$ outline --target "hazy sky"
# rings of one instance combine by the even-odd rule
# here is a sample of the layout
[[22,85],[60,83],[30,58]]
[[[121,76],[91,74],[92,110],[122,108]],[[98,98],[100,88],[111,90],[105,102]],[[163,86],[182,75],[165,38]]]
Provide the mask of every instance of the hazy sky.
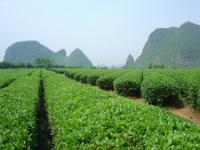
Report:
[[91,59],[94,64],[104,64],[108,65],[117,64],[124,64],[125,60],[129,53],[133,55],[135,59],[141,54],[143,46],[147,40],[149,35],[154,29],[162,27],[180,26],[184,22],[189,21],[200,24],[200,0],[0,0],[0,61],[2,60],[7,47],[17,41],[32,40],[36,40],[43,44],[52,50],[57,51],[62,48],[66,49],[68,55],[73,49],[78,48],[82,49],[87,56]]

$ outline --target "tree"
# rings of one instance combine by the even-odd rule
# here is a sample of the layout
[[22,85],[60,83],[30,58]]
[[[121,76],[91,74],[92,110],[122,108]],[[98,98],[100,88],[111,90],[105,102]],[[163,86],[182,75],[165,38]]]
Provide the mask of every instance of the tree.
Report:
[[151,61],[148,67],[150,69],[152,69],[152,65],[153,65]]
[[126,61],[125,67],[129,67],[133,65],[134,63],[134,59],[132,55],[130,54],[129,54]]
[[33,65],[32,64],[28,62],[26,65],[26,68],[33,68]]
[[4,69],[9,68],[33,68],[33,65],[30,63],[18,63],[4,62],[0,62],[0,68],[6,68]]
[[35,66],[37,67],[44,68],[48,68],[52,66],[52,61],[50,59],[46,58],[37,58],[35,62]]
[[163,64],[156,64],[152,66],[154,67],[153,68],[163,69],[167,67]]
[[0,68],[6,69],[7,68],[15,68],[17,66],[15,64],[8,62],[0,62]]

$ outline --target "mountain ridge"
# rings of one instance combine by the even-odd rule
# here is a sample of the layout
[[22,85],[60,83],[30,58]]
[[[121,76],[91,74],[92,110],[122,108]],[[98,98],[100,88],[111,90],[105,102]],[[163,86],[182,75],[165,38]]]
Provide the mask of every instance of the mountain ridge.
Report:
[[[62,49],[56,52],[55,52],[43,45],[37,41],[31,40],[33,41],[20,41],[13,44],[7,48],[5,53],[3,61],[11,62],[16,63],[20,63],[20,62],[24,63],[28,63],[28,62],[33,64],[37,58],[44,57],[48,58],[49,59],[55,64],[59,65],[72,66],[88,67],[92,67],[93,66],[92,63],[84,53],[79,49],[81,52],[82,53],[78,52],[77,53],[76,50],[72,51],[73,52],[68,56],[67,57],[66,53],[65,49]],[[71,54],[75,55],[76,60],[74,60],[71,58]],[[75,51],[75,53],[73,53],[74,51]]]
[[200,58],[200,25],[195,24],[191,22],[184,22],[180,27],[160,28],[156,29],[150,34],[148,39],[142,51],[142,53],[137,59],[134,64],[134,67],[148,67],[149,63],[156,64],[163,64],[168,67],[193,67],[200,66],[200,60],[197,58]]

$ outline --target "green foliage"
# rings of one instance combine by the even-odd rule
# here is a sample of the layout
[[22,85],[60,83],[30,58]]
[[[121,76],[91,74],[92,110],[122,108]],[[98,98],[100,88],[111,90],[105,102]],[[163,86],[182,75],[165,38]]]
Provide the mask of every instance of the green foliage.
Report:
[[106,69],[97,69],[93,71],[89,74],[88,73],[87,79],[88,83],[92,85],[97,85],[97,80],[108,72],[108,70]]
[[97,73],[90,73],[92,74],[88,75],[87,79],[88,83],[90,83],[92,85],[96,85],[96,83],[98,79],[99,77],[100,79],[101,74]]
[[151,69],[152,69],[153,66],[151,65],[153,65],[152,62],[150,62],[148,68]]
[[10,78],[12,79],[7,79],[2,83],[0,83],[0,89],[5,87],[15,80],[14,78]]
[[167,28],[163,28],[157,29],[151,33],[148,40],[145,45],[142,53],[140,57],[135,61],[134,66],[137,67],[148,67],[150,63],[157,64],[163,64],[167,67],[193,67],[200,66],[200,41],[199,43],[200,35],[200,26],[189,22],[188,22],[181,25],[180,28],[173,28],[175,27]]
[[134,71],[130,71],[130,72],[123,75],[117,78],[114,82],[114,88],[116,92],[120,95],[127,96],[139,96],[140,94],[140,88],[142,80],[142,72],[137,70],[132,70]]
[[195,107],[199,112],[200,110],[200,89],[199,87],[198,92],[197,98],[195,103]]
[[164,64],[155,64],[151,67],[153,68],[157,68],[161,69],[166,68]]
[[179,96],[180,95],[184,97],[187,95],[188,85],[189,79],[190,81],[189,77],[192,76],[190,75],[195,73],[193,72],[197,72],[193,69],[189,70],[190,69],[155,69],[155,68],[151,70],[144,70],[144,78],[148,77],[150,73],[151,74],[161,74],[169,77],[174,79],[176,83],[177,87],[178,86],[180,90]]
[[160,74],[156,74],[149,74],[148,77],[146,77],[142,83],[141,88],[142,95],[146,102],[150,104],[162,106],[172,102],[178,98],[179,91],[179,87],[177,86],[175,81],[171,78],[167,76]]
[[[178,95],[179,95],[186,98],[187,102],[192,106],[197,109],[199,107],[199,103],[197,102],[197,98],[199,87],[199,77],[200,73],[199,69],[157,69],[159,68],[146,69],[142,71],[142,75],[135,69],[93,69],[73,68],[59,69],[50,69],[56,72],[65,72],[65,75],[70,78],[74,79],[83,83],[88,83],[92,85],[97,85],[100,87],[100,88],[108,90],[112,90],[114,85],[114,89],[119,95],[128,96],[139,96],[140,94],[141,83],[144,79],[155,76],[160,75],[167,77],[167,80],[171,79],[174,81],[169,81],[176,85],[176,93],[178,87]],[[158,97],[163,97],[163,93],[162,91],[161,93],[159,88],[157,89],[153,89],[159,91],[156,93]],[[167,98],[163,98],[164,101],[167,101]],[[174,101],[174,103],[178,102],[179,101]],[[97,80],[98,80],[98,84],[97,84]],[[155,99],[152,100],[155,101]],[[159,105],[161,105],[160,102]],[[86,80],[87,77],[87,82]]]
[[80,79],[81,83],[87,83],[87,76],[88,74],[87,73],[83,73],[83,75],[82,73]]
[[48,68],[52,66],[52,61],[50,59],[46,58],[37,58],[35,62],[35,66],[37,67],[44,68]]
[[65,76],[69,78],[73,79],[74,72],[73,74],[71,71],[67,70],[61,69],[61,71],[60,70],[56,69],[50,69],[53,71],[57,73],[58,71],[61,72],[62,71],[63,73],[64,71]]
[[49,121],[52,128],[52,133],[54,136],[55,149],[200,149],[200,129],[192,123],[165,111],[157,107],[146,105],[148,104],[138,104],[126,99],[95,88],[88,85],[78,84],[70,80],[65,78],[61,75],[57,75],[46,71],[45,86],[45,95],[49,117]]
[[66,72],[63,68],[59,69],[61,68],[57,69],[59,68],[49,68],[49,70],[53,71],[59,74],[65,74]]
[[123,71],[121,70],[117,70],[113,71],[115,70],[110,70],[110,71],[106,73],[102,76],[99,78],[98,79],[96,82],[98,86],[102,89],[107,90],[113,90],[114,88],[113,83],[116,78],[122,75]]
[[77,73],[74,75],[74,79],[79,82],[81,77],[81,74]]
[[112,90],[113,88],[113,81],[118,77],[111,75],[105,75],[101,77],[97,80],[97,85],[102,89],[108,90]]
[[187,96],[186,98],[189,103],[195,108],[199,110],[200,110],[199,95],[200,97],[199,93],[200,87],[200,72],[196,72],[195,74],[190,74],[188,85]]
[[188,76],[191,72],[188,70],[182,70],[184,69],[176,70],[170,70],[166,69],[168,70],[166,70],[161,71],[160,69],[160,73],[162,73],[162,74],[174,79],[176,83],[177,87],[178,85],[180,90],[179,96],[180,95],[184,97],[186,96],[187,88]]
[[33,75],[29,76],[25,75],[20,76],[17,80],[10,84],[9,87],[0,90],[0,111],[1,109],[0,118],[0,149],[30,149],[34,142],[33,140],[35,124],[35,112],[38,99],[39,81],[39,73],[36,74],[38,75]]
[[0,88],[3,88],[4,87],[14,80],[20,77],[21,76],[27,75],[35,70],[29,69],[24,70],[26,69],[0,69]]
[[[64,71],[66,76],[70,78],[74,79],[78,81],[81,81],[83,83],[88,83],[92,85],[96,85],[96,83],[97,79],[104,75],[105,74],[109,72],[111,72],[106,69],[88,69],[72,68],[69,68],[65,69],[50,69],[55,72],[56,72],[60,71],[58,72]],[[80,75],[77,75],[78,74]]]
[[4,62],[0,62],[0,69],[16,68],[33,68],[33,65],[29,63],[16,63]]
[[[200,106],[198,102],[198,92],[200,88],[200,73],[199,69],[176,69],[172,70],[170,69],[166,69],[164,70],[157,70],[157,74],[158,72],[160,73],[174,79],[176,83],[176,84],[179,88],[180,92],[179,95],[186,98],[186,100],[190,105],[196,109],[199,109]],[[155,72],[155,70],[152,70],[152,72]]]

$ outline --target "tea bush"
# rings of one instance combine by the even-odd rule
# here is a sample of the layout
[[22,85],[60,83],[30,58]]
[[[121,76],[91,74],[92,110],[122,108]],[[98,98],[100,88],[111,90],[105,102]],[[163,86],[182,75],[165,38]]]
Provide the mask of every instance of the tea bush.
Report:
[[7,87],[3,89],[0,90],[0,145],[0,149],[29,149],[35,144],[33,138],[34,134],[34,130],[36,127],[35,117],[36,115],[36,109],[39,97],[38,98],[39,84],[39,73],[38,71],[37,75],[33,75],[29,76],[23,75],[19,77]]
[[45,96],[49,117],[49,121],[52,129],[52,133],[54,136],[55,149],[200,149],[200,128],[196,126],[191,122],[167,112],[157,107],[144,104],[138,104],[125,98],[120,97],[101,90],[88,85],[79,84],[60,75],[49,73],[50,75],[45,80]]
[[140,88],[142,80],[142,72],[140,71],[133,71],[129,73],[127,73],[119,77],[114,80],[114,89],[119,95],[126,96],[139,96],[140,94]]
[[141,87],[141,89],[142,95],[146,102],[150,104],[156,105],[160,105],[162,106],[167,104],[174,100],[176,100],[179,94],[179,87],[177,86],[175,81],[171,78],[161,74],[150,74],[148,78],[147,76],[143,81]]

